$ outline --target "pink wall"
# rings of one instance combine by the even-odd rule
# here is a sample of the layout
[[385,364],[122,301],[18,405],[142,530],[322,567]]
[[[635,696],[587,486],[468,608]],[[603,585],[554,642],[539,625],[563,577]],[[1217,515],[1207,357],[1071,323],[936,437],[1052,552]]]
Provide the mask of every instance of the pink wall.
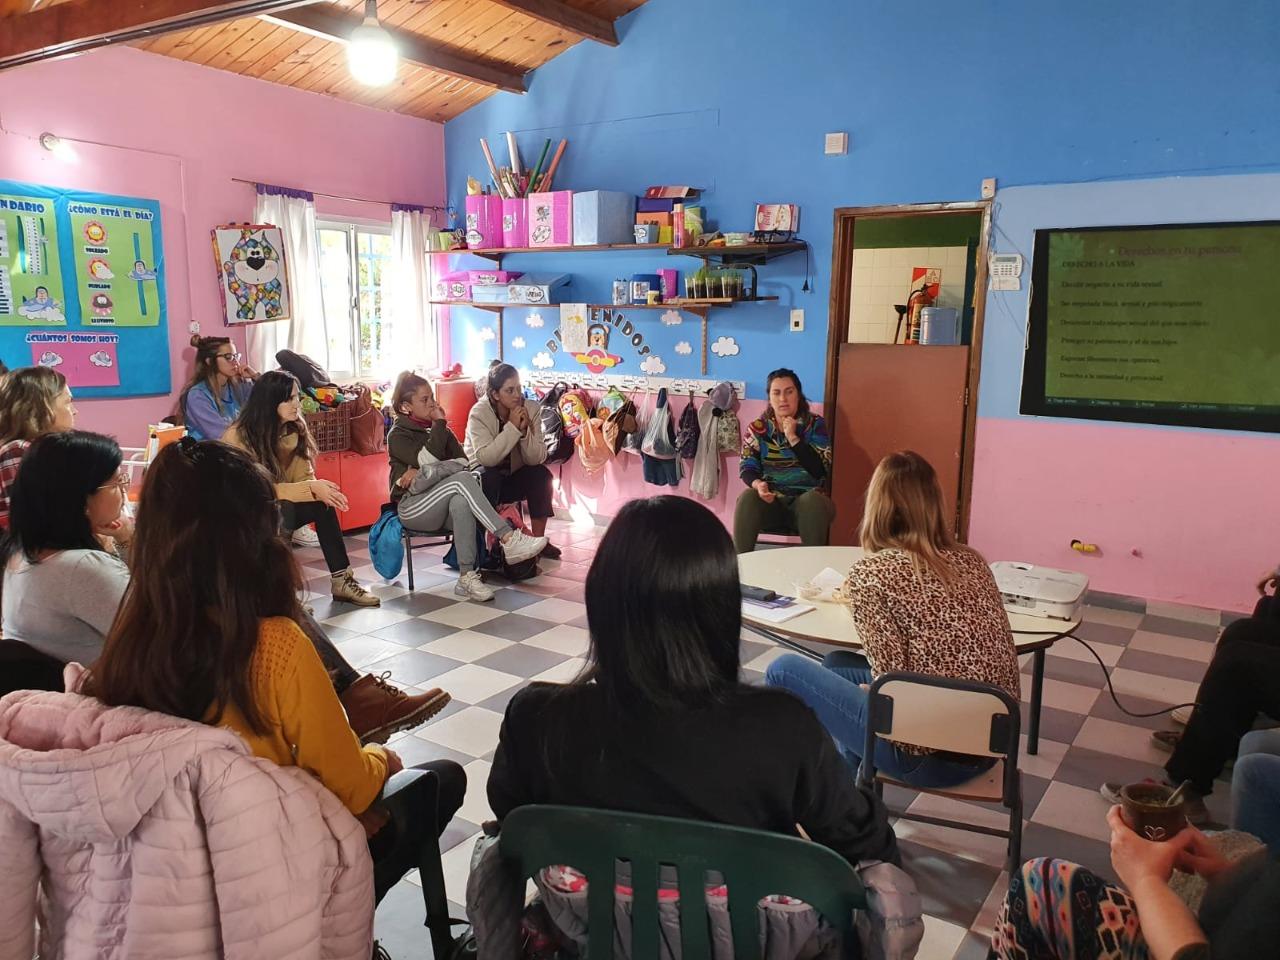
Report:
[[[667,494],[676,494],[693,498],[713,511],[732,530],[734,509],[738,496],[745,488],[738,476],[739,458],[731,455],[723,458],[719,493],[711,502],[692,496],[689,487],[693,461],[684,461],[684,476],[678,488],[653,486],[643,480],[641,457],[621,453],[596,476],[588,476],[582,468],[577,456],[563,465],[563,472],[557,464],[551,468],[561,484],[556,499],[557,508],[576,512],[584,510],[596,517],[612,517],[628,500]],[[744,431],[750,421],[762,415],[766,405],[765,400],[741,400],[736,411]],[[673,400],[673,414],[678,419],[688,401],[685,397]],[[643,418],[653,409],[651,398],[648,407],[640,409]],[[812,404],[814,411],[821,414],[821,404]]]
[[[118,435],[125,444],[139,444],[147,425],[168,413],[190,368],[189,324],[194,318],[205,335],[225,333],[210,250],[210,229],[218,223],[250,219],[255,205],[253,187],[231,181],[235,177],[354,197],[419,204],[443,204],[444,193],[443,126],[174,60],[123,46],[0,73],[0,174],[8,179],[157,199],[161,205],[166,263],[173,393],[165,397],[80,402],[79,426]],[[318,213],[389,221],[389,208],[383,204],[346,204],[317,198]],[[97,144],[75,144],[76,159],[63,161],[39,147],[37,137],[44,131]]]
[[[1021,560],[1085,572],[1098,590],[1245,612],[1257,599],[1252,586],[1279,558],[1273,499],[1277,444],[1257,435],[981,417],[978,425],[971,527],[973,545],[991,559]],[[1070,549],[1071,539],[1099,544],[1101,552],[1089,556]]]

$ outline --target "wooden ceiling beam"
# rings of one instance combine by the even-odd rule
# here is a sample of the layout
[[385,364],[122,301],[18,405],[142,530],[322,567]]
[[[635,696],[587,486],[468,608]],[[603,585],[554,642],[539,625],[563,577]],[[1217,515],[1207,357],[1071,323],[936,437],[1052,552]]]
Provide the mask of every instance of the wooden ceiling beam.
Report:
[[618,46],[619,42],[614,25],[611,21],[599,16],[573,7],[561,0],[492,0],[502,6],[524,14],[533,19],[585,39],[591,39],[610,46]]
[[[394,40],[403,59],[437,72],[479,84],[489,88],[521,94],[525,92],[524,74],[495,65],[463,56],[453,50],[415,33],[384,24],[383,28]],[[313,3],[264,16],[268,20],[327,40],[346,43],[363,18],[337,12],[327,3]]]
[[125,2],[103,2],[99,0],[73,0],[0,19],[0,70],[114,44],[142,40],[169,32],[187,30],[230,19],[284,10],[307,0],[129,0]]

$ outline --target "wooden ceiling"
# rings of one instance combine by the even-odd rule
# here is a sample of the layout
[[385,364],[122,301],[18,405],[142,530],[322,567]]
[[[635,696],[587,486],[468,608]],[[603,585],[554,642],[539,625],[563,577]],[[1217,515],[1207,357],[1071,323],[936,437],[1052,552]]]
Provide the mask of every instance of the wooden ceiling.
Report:
[[[394,34],[403,55],[395,82],[383,88],[364,87],[348,74],[343,38],[363,15],[364,0],[326,0],[322,2],[203,2],[196,0],[39,0],[0,0],[0,69],[10,64],[6,57],[32,49],[34,36],[50,50],[60,39],[63,51],[101,45],[110,26],[113,38],[131,39],[136,47],[170,57],[378,108],[436,121],[448,120],[500,90],[523,92],[525,74],[582,40],[617,44],[612,21],[642,5],[645,0],[377,0],[379,21]],[[247,9],[266,13],[174,31],[176,16],[239,14]],[[93,23],[98,39],[85,41],[91,34],[79,25],[116,16],[112,8],[122,11],[120,24]],[[125,8],[150,8],[151,18],[127,22]]]

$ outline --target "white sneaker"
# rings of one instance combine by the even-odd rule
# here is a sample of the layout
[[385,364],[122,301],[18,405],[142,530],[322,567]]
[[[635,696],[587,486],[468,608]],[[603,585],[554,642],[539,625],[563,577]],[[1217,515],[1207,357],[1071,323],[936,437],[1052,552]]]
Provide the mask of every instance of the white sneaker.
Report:
[[461,575],[455,585],[454,590],[454,595],[479,602],[490,601],[494,599],[495,591],[484,583],[478,571],[472,570]]
[[314,529],[309,525],[305,525],[293,531],[292,536],[292,542],[297,545],[307,547],[312,547],[319,546],[319,540],[318,535]]
[[502,541],[503,555],[506,562],[513,565],[538,556],[548,544],[548,538],[544,536],[538,537],[533,537],[516,528],[507,538]]
[[1193,707],[1187,706],[1180,706],[1172,711],[1170,716],[1173,721],[1179,725],[1186,726],[1189,721]]

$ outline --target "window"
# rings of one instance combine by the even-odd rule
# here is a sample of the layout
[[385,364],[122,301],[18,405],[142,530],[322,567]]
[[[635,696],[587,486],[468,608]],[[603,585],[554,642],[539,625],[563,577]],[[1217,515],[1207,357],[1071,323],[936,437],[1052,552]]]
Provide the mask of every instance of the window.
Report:
[[390,226],[322,221],[318,224],[323,304],[331,373],[334,377],[373,376],[383,369],[384,351],[390,347],[387,325],[384,321],[384,282],[392,252]]

